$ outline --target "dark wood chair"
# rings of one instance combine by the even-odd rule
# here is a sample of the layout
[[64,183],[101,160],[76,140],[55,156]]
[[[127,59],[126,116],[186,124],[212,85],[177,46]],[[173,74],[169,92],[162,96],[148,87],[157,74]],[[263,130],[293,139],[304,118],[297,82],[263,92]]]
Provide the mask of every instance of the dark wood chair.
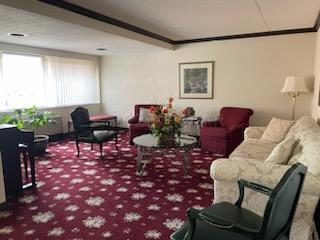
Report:
[[117,137],[118,133],[117,128],[103,125],[93,126],[89,118],[89,114],[88,110],[82,107],[78,107],[71,112],[71,116],[73,123],[74,127],[76,144],[77,150],[77,156],[80,157],[80,152],[79,143],[82,142],[87,143],[91,143],[91,148],[93,144],[99,144],[100,148],[100,158],[103,159],[103,155],[102,153],[103,147],[103,143],[111,140],[115,140],[115,146],[118,151],[117,142]]
[[[261,185],[243,180],[238,181],[240,195],[238,201],[234,204],[223,202],[215,204],[200,211],[192,208],[187,211],[189,221],[182,226],[181,228],[171,235],[171,240],[206,240],[217,239],[240,240],[288,240],[293,219],[297,204],[299,199],[307,168],[300,164],[295,164],[287,171],[274,189],[269,188]],[[245,187],[263,194],[270,196],[263,217],[261,217],[253,212],[241,207],[244,195],[244,189]]]
[[24,166],[25,176],[27,180],[28,178],[28,155],[27,157],[28,146],[26,144],[20,143],[19,144],[19,151],[21,155],[22,153],[23,164],[24,162]]

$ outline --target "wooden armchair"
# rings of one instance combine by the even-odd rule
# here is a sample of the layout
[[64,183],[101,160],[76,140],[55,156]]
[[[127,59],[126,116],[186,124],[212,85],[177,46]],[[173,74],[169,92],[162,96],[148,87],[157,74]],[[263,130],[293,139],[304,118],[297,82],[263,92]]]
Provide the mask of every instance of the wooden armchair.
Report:
[[77,156],[80,157],[80,150],[79,143],[81,142],[95,144],[99,144],[100,150],[100,158],[103,159],[103,155],[102,153],[103,147],[103,143],[115,139],[115,146],[118,151],[117,144],[117,128],[103,125],[97,126],[92,126],[89,116],[88,110],[82,107],[78,107],[71,112],[71,116],[74,126],[76,143],[77,151]]

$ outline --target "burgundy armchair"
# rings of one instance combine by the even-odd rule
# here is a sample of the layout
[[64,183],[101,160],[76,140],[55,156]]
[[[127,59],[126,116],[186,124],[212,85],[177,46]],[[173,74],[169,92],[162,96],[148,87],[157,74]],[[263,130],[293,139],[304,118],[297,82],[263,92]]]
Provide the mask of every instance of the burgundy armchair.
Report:
[[245,108],[229,107],[225,107],[220,110],[219,120],[211,122],[205,122],[200,130],[200,134],[201,148],[208,151],[227,157],[243,140],[244,132],[245,128],[249,126],[249,119],[252,114],[253,116],[253,110]]
[[150,123],[146,122],[139,122],[139,118],[140,108],[146,108],[148,109],[152,107],[153,106],[158,106],[160,105],[152,104],[137,104],[139,105],[135,105],[134,112],[134,116],[128,121],[129,125],[129,142],[132,146],[133,144],[133,139],[138,136],[145,134],[150,133]]

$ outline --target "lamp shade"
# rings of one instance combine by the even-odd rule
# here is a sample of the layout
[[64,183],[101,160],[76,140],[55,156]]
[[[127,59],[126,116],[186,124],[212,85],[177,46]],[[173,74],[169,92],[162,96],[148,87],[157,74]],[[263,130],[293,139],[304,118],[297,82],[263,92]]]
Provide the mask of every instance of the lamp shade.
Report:
[[297,76],[289,76],[287,77],[286,77],[284,85],[281,91],[283,93],[294,93],[305,92],[309,92],[309,91],[305,84],[305,81],[297,81],[299,80],[295,77]]

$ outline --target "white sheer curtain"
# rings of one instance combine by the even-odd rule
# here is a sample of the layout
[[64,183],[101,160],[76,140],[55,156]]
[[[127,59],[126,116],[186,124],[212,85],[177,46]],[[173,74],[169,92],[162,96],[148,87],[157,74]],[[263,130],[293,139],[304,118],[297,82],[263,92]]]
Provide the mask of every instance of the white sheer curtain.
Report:
[[44,91],[43,93],[44,84],[42,64],[42,57],[37,55],[25,55],[14,53],[1,53],[0,68],[1,75],[0,80],[1,85],[0,94],[0,109],[3,110],[17,108],[34,105],[44,106]]
[[100,97],[99,74],[98,63],[94,61],[46,56],[43,59],[43,63],[45,80],[46,102],[47,106],[56,106],[75,105],[93,103],[100,103]]
[[50,107],[87,104],[100,103],[99,68],[98,61],[95,61],[48,56],[30,55],[26,54],[2,52],[0,50],[0,111],[4,110],[27,107],[34,105],[41,107]]

